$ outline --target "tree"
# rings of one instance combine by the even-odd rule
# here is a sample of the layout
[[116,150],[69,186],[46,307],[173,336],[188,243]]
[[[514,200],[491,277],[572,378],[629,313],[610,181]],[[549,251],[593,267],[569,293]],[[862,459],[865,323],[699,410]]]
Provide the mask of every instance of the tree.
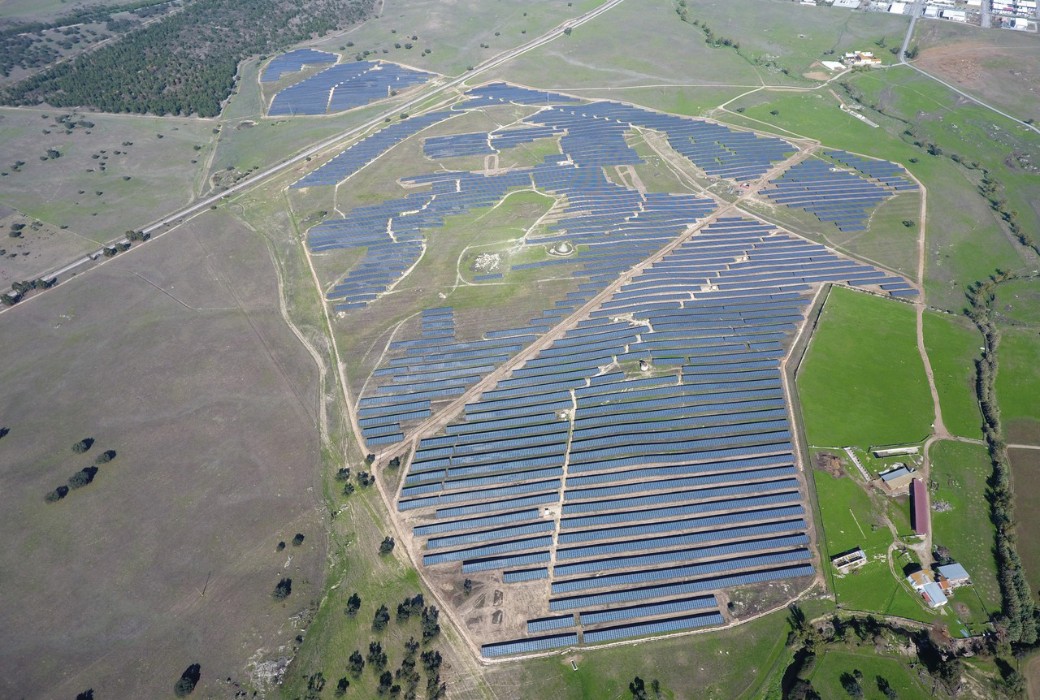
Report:
[[62,485],[49,492],[45,497],[45,501],[49,503],[57,502],[65,497],[69,491],[69,487]]
[[338,470],[335,478],[338,481],[346,481],[350,480],[351,472],[349,468],[343,467]]
[[473,586],[473,582],[470,578],[465,578],[463,585],[463,590],[467,596],[472,593]]
[[395,545],[395,541],[393,537],[387,535],[382,542],[379,548],[379,554],[384,555],[388,554],[393,551]]
[[388,663],[388,659],[387,655],[379,642],[374,641],[370,643],[366,661],[377,670],[384,669]]
[[343,485],[342,494],[344,496],[350,496],[355,492],[355,488],[353,484],[348,482]]
[[193,663],[184,671],[174,687],[174,692],[177,697],[183,697],[192,693],[201,677],[201,666],[197,663]]
[[292,588],[292,578],[282,578],[276,586],[272,595],[277,600],[283,600],[291,594]]
[[345,677],[341,677],[337,683],[337,686],[335,692],[335,696],[342,697],[346,692],[350,685],[349,680]]
[[360,608],[361,604],[361,599],[357,592],[354,592],[349,598],[345,610],[345,614],[352,617],[356,615]]
[[883,694],[890,700],[895,700],[899,697],[896,691],[884,677],[878,675],[876,678],[876,683],[879,691]]
[[89,466],[75,473],[68,481],[69,488],[77,489],[87,485],[93,481],[98,470],[98,468],[94,466]]
[[284,550],[287,544],[283,541],[279,541],[276,547],[276,550],[280,552]]
[[863,690],[858,680],[852,674],[845,672],[840,677],[840,681],[843,688],[850,697],[855,698],[863,698]]
[[95,461],[96,464],[105,464],[109,462],[117,456],[116,450],[107,450],[97,457]]
[[374,616],[372,627],[374,631],[381,631],[386,628],[390,618],[389,610],[385,605],[381,605],[377,610]]
[[301,533],[296,533],[293,538],[292,542],[293,546],[299,546],[304,542],[305,536]]
[[423,643],[425,644],[436,637],[441,631],[438,621],[439,611],[435,606],[431,606],[423,610],[422,617],[422,621]]
[[92,689],[87,690],[80,693],[76,695],[76,700],[94,700],[94,694]]
[[637,675],[629,685],[629,689],[632,694],[633,700],[649,700],[646,693],[645,682],[639,677]]
[[79,454],[84,453],[89,450],[94,443],[94,439],[89,437],[83,439],[76,443],[72,447],[72,452]]
[[355,650],[348,659],[348,669],[355,678],[359,677],[364,667],[365,663],[364,658],[359,650]]

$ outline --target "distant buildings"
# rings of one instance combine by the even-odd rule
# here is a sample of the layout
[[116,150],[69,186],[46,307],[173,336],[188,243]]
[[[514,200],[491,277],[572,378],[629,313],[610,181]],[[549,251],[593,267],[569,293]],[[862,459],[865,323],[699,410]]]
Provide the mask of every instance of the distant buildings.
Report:
[[872,52],[866,51],[852,51],[844,54],[842,61],[845,65],[856,67],[865,66],[877,66],[881,65],[881,60],[875,56]]

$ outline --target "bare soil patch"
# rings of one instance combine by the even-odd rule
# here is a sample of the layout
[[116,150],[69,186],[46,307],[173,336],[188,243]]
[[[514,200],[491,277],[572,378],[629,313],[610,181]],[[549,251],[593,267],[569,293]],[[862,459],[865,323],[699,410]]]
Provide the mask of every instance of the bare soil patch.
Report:
[[1040,49],[1009,48],[973,42],[952,42],[942,46],[936,46],[923,50],[915,62],[921,68],[998,106],[1009,110],[1020,119],[1040,119]]
[[[0,417],[11,432],[0,441],[0,524],[7,534],[0,556],[5,601],[0,611],[0,697],[72,697],[90,687],[100,697],[166,697],[188,664],[202,663],[199,696],[228,696],[225,679],[246,680],[250,658],[270,662],[291,654],[293,640],[310,604],[321,596],[325,542],[322,518],[318,510],[319,444],[314,418],[316,371],[310,358],[280,318],[273,268],[262,240],[215,211],[191,224],[0,315],[6,359],[0,371]],[[101,467],[95,481],[54,504],[45,504],[43,495],[111,447],[119,456]],[[276,582],[291,576],[293,593],[281,603],[271,598]],[[70,445],[88,435],[97,440],[90,452],[76,455]],[[306,535],[303,545],[276,551],[278,541],[290,542],[297,531]]]

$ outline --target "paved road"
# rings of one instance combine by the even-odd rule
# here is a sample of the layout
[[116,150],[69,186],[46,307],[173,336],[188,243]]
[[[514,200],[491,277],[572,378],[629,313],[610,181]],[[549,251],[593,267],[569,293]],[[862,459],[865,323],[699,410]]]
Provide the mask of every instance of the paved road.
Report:
[[[461,75],[442,82],[436,82],[422,90],[413,98],[401,104],[396,105],[361,125],[319,143],[286,160],[264,169],[221,192],[194,202],[143,227],[141,231],[155,237],[164,233],[164,228],[183,221],[209,208],[225,198],[248,190],[327,149],[342,145],[356,136],[383,123],[387,117],[394,117],[472,79],[476,76],[494,69],[561,36],[568,29],[579,27],[621,4],[625,0],[609,0],[597,8],[564,22],[526,43],[497,55]],[[94,262],[91,257],[87,256],[67,263],[60,268],[39,276],[43,278],[54,276],[59,278],[71,271]],[[121,240],[122,236],[112,241]]]

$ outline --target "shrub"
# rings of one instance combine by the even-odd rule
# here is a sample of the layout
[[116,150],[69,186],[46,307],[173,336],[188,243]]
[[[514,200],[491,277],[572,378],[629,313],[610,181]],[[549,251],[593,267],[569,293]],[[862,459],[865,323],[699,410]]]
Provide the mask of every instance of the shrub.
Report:
[[276,547],[276,551],[281,551],[285,549],[286,545],[287,544],[283,541],[279,541],[279,542]]
[[69,491],[69,487],[62,485],[49,492],[45,497],[45,501],[49,503],[57,502],[65,497]]
[[107,450],[97,457],[95,461],[96,464],[104,464],[109,462],[117,456],[116,450]]
[[83,439],[76,443],[72,447],[72,452],[79,454],[84,453],[89,450],[94,443],[94,439],[89,437]]
[[183,697],[192,693],[201,677],[201,667],[199,663],[194,663],[187,668],[176,683],[174,687],[174,692],[177,697]]
[[96,474],[98,472],[98,468],[94,466],[89,466],[79,471],[69,478],[68,483],[69,487],[73,489],[80,488],[89,484],[93,481]]

